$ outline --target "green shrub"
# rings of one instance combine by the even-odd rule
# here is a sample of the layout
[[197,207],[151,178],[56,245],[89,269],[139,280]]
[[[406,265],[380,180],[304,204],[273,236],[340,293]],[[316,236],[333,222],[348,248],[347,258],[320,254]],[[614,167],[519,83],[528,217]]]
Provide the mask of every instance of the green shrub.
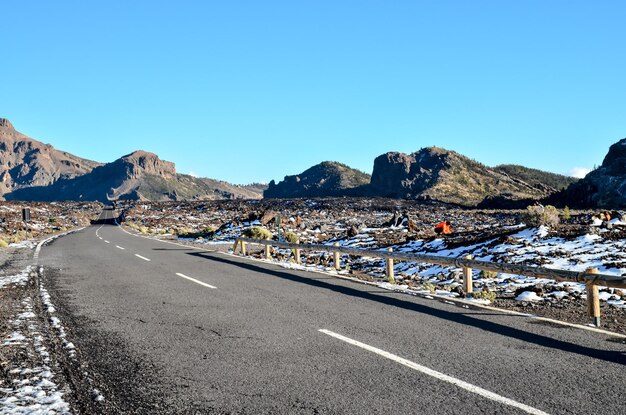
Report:
[[534,227],[543,225],[552,226],[557,225],[560,221],[558,210],[553,206],[549,205],[544,207],[537,205],[532,205],[527,207],[526,212],[523,213],[522,217],[525,223],[530,226],[534,226]]
[[0,248],[4,248],[8,247],[9,243],[5,240],[4,239],[0,239]]
[[273,233],[268,230],[264,228],[260,227],[253,227],[244,231],[244,235],[250,238],[257,239],[271,240],[273,237]]
[[497,277],[498,273],[494,271],[489,271],[481,270],[479,274],[479,277],[482,278],[488,278],[492,279]]
[[492,302],[496,299],[496,294],[495,292],[487,291],[476,291],[471,293],[471,296],[475,299],[477,299],[488,300]]
[[193,233],[193,230],[189,228],[185,227],[179,227],[175,229],[175,233],[179,236],[182,237],[187,236]]
[[290,243],[295,244],[299,243],[299,236],[296,234],[292,232],[287,232],[285,235],[285,240]]
[[140,226],[138,229],[141,234],[146,235],[148,234],[148,228],[145,226]]
[[435,292],[436,288],[436,287],[434,284],[430,283],[425,283],[420,285],[422,286],[418,287],[424,290],[427,290],[431,292]]
[[569,220],[571,218],[571,214],[570,210],[568,206],[566,206],[564,207],[562,215],[564,220]]

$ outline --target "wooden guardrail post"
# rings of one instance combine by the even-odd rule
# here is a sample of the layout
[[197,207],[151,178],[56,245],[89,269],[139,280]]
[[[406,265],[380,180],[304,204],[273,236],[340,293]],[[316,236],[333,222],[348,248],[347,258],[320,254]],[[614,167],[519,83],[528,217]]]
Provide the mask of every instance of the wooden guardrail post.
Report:
[[[394,260],[391,258],[386,258],[386,271],[387,281],[391,284],[395,284],[394,269]],[[390,252],[393,252],[393,248],[386,249]]]
[[268,244],[267,244],[263,246],[265,246],[265,259],[270,260],[271,258],[271,246]]
[[[597,327],[600,327],[600,304],[599,289],[597,285],[593,284],[593,282],[586,282],[587,300],[588,314],[592,319],[593,324]],[[598,274],[599,270],[596,268],[590,268],[585,271],[590,274]]]
[[[463,267],[463,289],[466,294],[467,295],[471,295],[473,291],[473,280],[472,269],[467,267]],[[469,255],[468,255],[463,258],[466,259],[471,260],[473,256]]]
[[[240,242],[237,238],[235,241],[232,250],[233,248],[233,254],[236,254],[237,248]],[[242,244],[244,243],[242,242],[241,242]]]
[[[333,253],[334,257],[333,256],[334,264],[334,268],[337,270],[339,270],[341,266],[340,263],[340,254],[339,252],[335,252]],[[337,242],[335,242],[334,246],[337,247],[339,247],[339,243]]]
[[[301,264],[301,249],[297,248],[295,248],[294,251],[295,256],[295,260],[296,264]],[[297,241],[296,244],[299,244],[299,241]]]
[[241,247],[241,252],[244,257],[246,254],[246,242],[242,241],[240,241]]

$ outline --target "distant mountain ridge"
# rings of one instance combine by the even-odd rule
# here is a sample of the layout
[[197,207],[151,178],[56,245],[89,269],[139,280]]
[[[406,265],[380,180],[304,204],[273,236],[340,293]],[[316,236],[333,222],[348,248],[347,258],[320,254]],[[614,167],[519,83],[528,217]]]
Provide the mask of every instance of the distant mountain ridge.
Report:
[[[577,179],[516,165],[504,165],[491,168],[452,151],[437,147],[428,147],[411,154],[396,152],[389,152],[376,157],[371,177],[362,172],[358,179],[353,181],[343,180],[341,187],[337,184],[340,178],[355,170],[338,163],[330,165],[323,163],[315,166],[298,175],[288,176],[277,184],[272,181],[263,196],[286,198],[336,196],[357,196],[380,197],[425,200],[433,200],[465,206],[494,207],[522,207],[534,200],[543,199],[572,184]],[[329,177],[333,177],[333,185],[329,185]],[[331,166],[341,166],[341,171],[336,167]]]
[[370,180],[370,176],[365,173],[338,162],[326,161],[312,167],[297,175],[285,176],[284,180],[276,184],[273,179],[264,193],[264,198],[287,198],[310,197],[332,197],[349,195],[347,190],[361,187],[368,184]]
[[545,182],[558,184],[571,182],[559,175],[518,166],[502,166],[491,168],[453,151],[437,147],[427,147],[411,154],[392,152],[381,155],[375,159],[369,193],[373,195],[410,199],[430,199],[465,206],[497,207],[503,205],[507,207],[521,206],[533,200],[541,199],[559,191]]
[[79,158],[32,139],[16,131],[7,119],[0,118],[0,166],[3,170],[0,176],[2,196],[7,200],[53,201],[60,200],[96,200],[103,201],[119,199],[148,200],[163,201],[163,200],[224,199],[240,198],[255,199],[261,198],[262,190],[255,186],[236,186],[226,182],[205,178],[198,178],[177,173],[174,163],[162,160],[155,154],[143,151],[136,151],[110,163],[104,164]]

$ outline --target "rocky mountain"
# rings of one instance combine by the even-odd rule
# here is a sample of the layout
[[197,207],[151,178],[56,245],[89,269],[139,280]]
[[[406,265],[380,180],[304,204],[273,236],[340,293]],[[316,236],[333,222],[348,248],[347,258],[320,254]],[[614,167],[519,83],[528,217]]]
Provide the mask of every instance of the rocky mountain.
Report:
[[308,169],[297,175],[285,176],[282,182],[276,183],[273,179],[264,193],[264,198],[288,198],[338,196],[350,195],[356,189],[369,183],[370,179],[369,175],[358,170],[353,169],[346,165],[337,162],[325,161]]
[[368,191],[369,195],[395,198],[418,199],[431,199],[466,206],[497,207],[512,207],[523,206],[533,199],[542,199],[558,190],[546,183],[561,183],[553,174],[519,167],[503,166],[491,168],[452,151],[436,147],[428,147],[411,154],[392,152],[381,155],[375,159],[371,181]]
[[626,208],[626,137],[611,146],[600,167],[587,174],[584,178],[573,184],[563,193],[562,202],[570,206],[583,207],[596,207],[613,209],[620,208]]
[[206,200],[239,198],[256,199],[262,197],[258,191],[211,179],[198,178],[187,175],[177,174],[174,163],[162,160],[155,154],[143,151],[136,151],[113,162],[95,168],[89,173],[70,179],[62,179],[51,185],[23,188],[6,195],[6,199],[47,201],[58,200],[95,200],[102,201],[127,199],[159,201],[172,200]]
[[15,190],[33,186],[46,186],[54,183],[59,180],[70,179],[83,175],[90,172],[102,164],[97,162],[80,158],[66,152],[60,151],[50,145],[39,142],[15,130],[12,124],[6,118],[0,118],[0,197]]

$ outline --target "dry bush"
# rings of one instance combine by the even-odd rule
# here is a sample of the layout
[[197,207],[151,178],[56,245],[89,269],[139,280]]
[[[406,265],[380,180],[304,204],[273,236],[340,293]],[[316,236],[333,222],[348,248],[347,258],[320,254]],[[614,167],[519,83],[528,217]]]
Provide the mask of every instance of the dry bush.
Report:
[[544,207],[537,205],[532,205],[527,207],[526,212],[523,213],[522,218],[527,225],[535,227],[544,225],[549,226],[553,226],[558,225],[560,221],[559,212],[554,206],[548,205]]
[[260,227],[253,227],[248,229],[244,232],[245,236],[255,239],[260,239],[269,240],[273,239],[273,233],[268,230],[264,228]]

